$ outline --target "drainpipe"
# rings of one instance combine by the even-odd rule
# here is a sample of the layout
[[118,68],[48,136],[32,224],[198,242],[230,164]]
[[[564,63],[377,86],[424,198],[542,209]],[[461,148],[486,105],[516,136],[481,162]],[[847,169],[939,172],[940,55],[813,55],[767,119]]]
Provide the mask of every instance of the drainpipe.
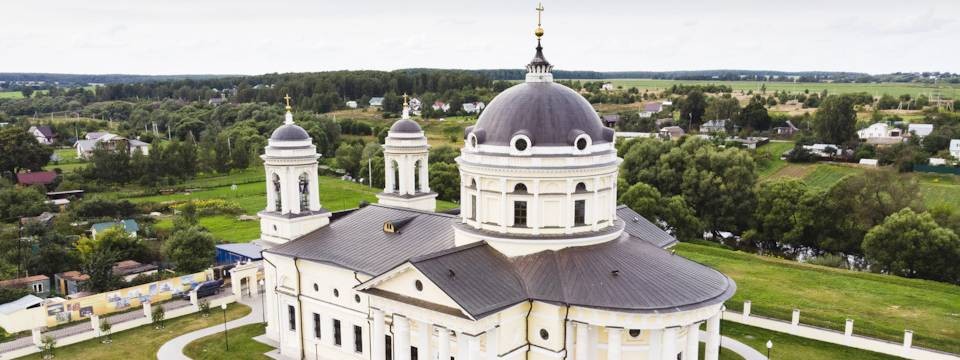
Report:
[[303,335],[302,313],[301,288],[301,278],[300,271],[298,265],[298,258],[294,256],[293,260],[296,272],[297,278],[297,293],[296,298],[298,305],[297,304],[298,313],[298,317],[297,321],[300,322],[300,330],[298,335],[298,339],[300,346],[300,359],[305,359],[305,353]]

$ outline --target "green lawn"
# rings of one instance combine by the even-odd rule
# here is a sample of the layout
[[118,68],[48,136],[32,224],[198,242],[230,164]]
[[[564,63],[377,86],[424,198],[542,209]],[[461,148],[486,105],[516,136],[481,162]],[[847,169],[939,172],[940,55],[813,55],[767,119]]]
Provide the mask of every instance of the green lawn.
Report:
[[960,176],[944,174],[937,174],[917,173],[924,202],[928,207],[941,206],[946,206],[951,208],[956,211],[960,211]]
[[770,160],[763,164],[758,164],[757,168],[758,176],[764,179],[787,165],[786,161],[779,158],[784,152],[793,148],[795,143],[791,141],[788,142],[772,142],[757,149],[757,153],[764,153],[769,154]]
[[2,91],[4,92],[0,92],[0,99],[19,99],[23,98],[22,92],[18,91]]
[[715,268],[734,279],[738,287],[736,294],[725,304],[732,310],[741,310],[743,300],[751,300],[753,314],[789,321],[792,309],[800,308],[802,323],[841,331],[846,318],[855,319],[855,334],[901,342],[904,329],[914,330],[914,345],[956,353],[960,353],[960,286],[936,282],[829,268],[695,244],[682,243],[677,246],[678,253],[690,259]]
[[864,169],[856,167],[822,163],[816,165],[814,170],[801,179],[808,185],[815,188],[826,189],[839,182],[846,177],[858,174],[863,173]]
[[[208,229],[213,236],[219,240],[231,243],[245,243],[259,238],[260,232],[260,226],[259,221],[238,221],[235,216],[223,215],[212,216],[202,217],[199,219],[200,225]],[[172,218],[167,217],[157,222],[154,227],[159,230],[167,230],[172,229]]]
[[[807,90],[818,93],[825,89],[830,93],[834,94],[864,92],[875,95],[889,94],[895,96],[903,94],[909,94],[913,97],[923,94],[930,96],[936,89],[931,84],[909,83],[871,83],[863,84],[841,83],[804,83],[782,82],[766,82],[767,93],[771,94],[775,91],[786,91],[794,93],[799,93]],[[656,91],[662,91],[675,84],[698,85],[712,84],[729,86],[736,91],[747,91],[752,90],[756,93],[760,90],[761,82],[754,81],[666,80],[638,79],[604,79],[616,86],[621,86],[625,89],[636,86],[641,92],[645,90]],[[945,98],[955,99],[960,98],[960,86],[953,84],[940,84],[940,93]]]
[[773,345],[770,352],[770,358],[780,360],[844,360],[848,359],[867,360],[878,360],[899,359],[901,358],[804,338],[727,321],[723,321],[721,327],[722,335],[735,339],[757,350],[766,356],[767,350],[765,345],[768,340],[772,341]]
[[270,359],[263,354],[274,349],[251,338],[265,334],[265,325],[257,323],[228,330],[227,340],[229,344],[229,351],[226,350],[226,344],[222,333],[208,336],[194,341],[187,345],[184,350],[184,354],[195,360],[211,360],[234,359],[241,360]]
[[[213,316],[204,318],[197,314],[186,315],[166,321],[164,329],[156,330],[152,324],[116,333],[111,336],[113,342],[109,344],[102,344],[98,338],[56,349],[56,359],[96,360],[135,359],[155,359],[158,349],[166,342],[183,334],[223,323],[223,318],[219,310],[213,310]],[[251,309],[243,304],[232,304],[228,306],[227,315],[228,320],[237,319],[250,313]],[[35,354],[22,359],[40,359],[40,354]]]

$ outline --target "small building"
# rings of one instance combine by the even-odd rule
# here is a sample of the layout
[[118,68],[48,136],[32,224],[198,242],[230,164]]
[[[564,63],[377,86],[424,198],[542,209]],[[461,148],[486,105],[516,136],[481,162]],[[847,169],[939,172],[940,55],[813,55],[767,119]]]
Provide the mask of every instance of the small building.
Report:
[[660,129],[659,133],[661,137],[666,140],[677,140],[685,135],[685,131],[681,127],[677,126],[669,126]]
[[470,103],[463,103],[462,106],[463,111],[469,114],[473,114],[481,112],[485,107],[486,105],[482,102],[474,102]]
[[45,275],[35,275],[31,276],[0,281],[0,288],[13,289],[26,289],[30,290],[32,294],[42,298],[48,296],[50,292],[50,279]]
[[220,94],[220,96],[218,97],[212,97],[208,100],[208,104],[214,106],[218,106],[222,104],[227,102],[227,98],[226,98],[225,94]]
[[743,148],[753,150],[768,143],[770,139],[766,137],[748,137],[744,138],[738,137],[731,137],[724,140],[729,143],[735,143],[739,144]]
[[865,128],[857,131],[858,137],[863,140],[867,140],[871,138],[882,137],[898,137],[902,136],[902,131],[898,128],[892,127],[886,123],[875,123]]
[[351,101],[346,101],[345,104],[346,107],[351,109],[355,109],[358,107],[358,103],[356,101],[350,100]]
[[606,83],[602,84],[601,89],[605,91],[611,91],[615,90],[615,86],[611,83],[607,82],[609,83]]
[[74,270],[56,274],[54,276],[54,284],[57,288],[57,293],[63,296],[67,296],[81,292],[83,284],[89,279],[90,276]]
[[94,224],[91,228],[91,234],[94,239],[96,238],[97,234],[104,231],[114,227],[122,227],[124,231],[128,233],[132,236],[137,236],[137,232],[139,231],[139,227],[137,223],[132,219],[126,219],[116,222],[106,222]]
[[158,266],[151,264],[143,264],[133,260],[124,260],[114,264],[112,272],[117,276],[128,282],[138,276],[156,274],[158,271]]
[[918,137],[923,138],[931,134],[934,129],[934,124],[909,124],[907,128],[907,134],[914,135]]
[[53,144],[57,137],[50,126],[42,125],[32,126],[27,130],[40,144],[49,145]]
[[58,175],[56,172],[50,171],[37,171],[35,172],[19,173],[16,175],[18,184],[22,186],[42,185],[46,186],[55,182]]
[[44,212],[39,215],[34,217],[20,217],[20,225],[25,225],[33,223],[35,224],[39,224],[43,226],[48,226],[52,224],[53,220],[57,215],[57,214],[49,212]]
[[418,98],[413,97],[408,99],[408,105],[409,107],[412,112],[417,113],[421,111],[422,105],[422,101]]
[[960,159],[960,139],[952,139],[949,144],[949,151],[951,155],[955,158]]
[[[73,270],[54,275],[54,284],[57,288],[58,293],[64,296],[75,295],[83,291],[84,283],[90,279],[90,276],[79,271]],[[150,264],[143,264],[133,260],[124,260],[115,263],[112,268],[112,274],[127,282],[141,275],[149,275],[158,273],[158,266]]]
[[662,103],[658,102],[650,102],[645,104],[639,113],[639,116],[643,118],[649,118],[653,116],[653,115],[662,111],[663,107]]
[[620,121],[620,115],[616,114],[608,114],[606,115],[602,115],[602,117],[601,118],[605,126],[612,128]]
[[943,158],[935,158],[931,157],[933,158],[929,158],[928,163],[931,166],[946,166],[947,164],[947,160]]
[[0,304],[0,326],[5,331],[9,333],[15,333],[23,331],[28,331],[45,325],[47,313],[43,305],[46,300],[33,295],[27,295],[19,299],[4,304]]
[[860,159],[859,164],[861,165],[873,167],[878,167],[879,165],[878,159]]
[[383,105],[384,97],[371,97],[368,103],[370,107],[378,108],[382,108]]
[[251,261],[257,261],[262,260],[261,252],[263,248],[257,244],[251,243],[236,243],[234,244],[222,244],[216,245],[216,264],[219,265],[235,264],[239,262],[245,263]]
[[799,131],[799,129],[788,119],[782,126],[778,126],[773,128],[774,135],[782,136],[790,136]]
[[93,151],[99,148],[111,151],[116,151],[125,147],[131,156],[137,151],[145,155],[149,155],[150,144],[136,139],[129,139],[110,133],[96,132],[86,134],[86,139],[77,141],[74,145],[77,152],[77,159],[87,159],[92,155]]
[[626,139],[647,138],[654,138],[658,137],[659,133],[645,132],[623,132],[617,131],[619,132],[615,132],[614,137],[615,141],[621,139]]
[[812,154],[818,157],[823,158],[831,158],[843,155],[843,151],[840,146],[833,144],[814,144],[812,145],[803,145],[803,148],[810,152]]
[[436,100],[432,106],[431,106],[434,111],[441,111],[445,112],[449,111],[450,107],[450,105],[442,101]]
[[724,132],[726,131],[726,126],[729,119],[721,119],[719,120],[710,120],[704,123],[700,127],[700,133],[707,134],[711,133]]
[[901,143],[906,139],[902,137],[897,136],[895,137],[872,137],[866,139],[865,143],[878,147],[886,147],[900,143]]

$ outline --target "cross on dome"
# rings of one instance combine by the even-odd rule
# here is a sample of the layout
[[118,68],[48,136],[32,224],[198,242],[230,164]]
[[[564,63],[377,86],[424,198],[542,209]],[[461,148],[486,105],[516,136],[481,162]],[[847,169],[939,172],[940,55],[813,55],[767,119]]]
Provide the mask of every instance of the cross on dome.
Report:
[[292,124],[294,123],[292,113],[292,107],[290,102],[291,98],[289,94],[285,94],[284,98],[286,102],[285,111],[286,109],[285,120],[285,124]]
[[541,2],[536,9],[537,13],[537,26],[534,33],[537,39],[537,44],[535,56],[526,67],[528,72],[526,78],[526,82],[552,82],[553,78],[551,72],[553,66],[546,60],[542,52],[541,39],[544,34],[544,31],[542,27],[542,13],[544,9]]

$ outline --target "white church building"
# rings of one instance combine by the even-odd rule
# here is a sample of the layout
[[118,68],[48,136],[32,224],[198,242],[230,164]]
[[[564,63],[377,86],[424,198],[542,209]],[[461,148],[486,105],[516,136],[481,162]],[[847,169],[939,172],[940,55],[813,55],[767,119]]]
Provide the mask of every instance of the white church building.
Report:
[[[474,125],[465,130],[465,145],[456,161],[460,171],[461,208],[457,214],[435,212],[436,194],[429,189],[427,140],[419,125],[405,115],[391,127],[384,146],[386,186],[378,201],[333,220],[319,202],[316,149],[308,133],[296,125],[288,108],[285,124],[274,131],[263,156],[269,193],[265,211],[260,212],[265,276],[266,337],[278,346],[279,357],[295,359],[445,360],[540,359],[610,360],[629,359],[699,359],[699,342],[706,342],[704,359],[718,359],[721,306],[737,290],[733,280],[719,272],[670,252],[677,240],[628,208],[617,204],[618,159],[612,129],[606,128],[588,101],[571,89],[553,82],[551,65],[545,58],[539,41],[543,33],[538,24],[536,54],[527,67],[526,81],[504,91],[492,100]],[[705,324],[706,337],[700,337],[698,329]]]

